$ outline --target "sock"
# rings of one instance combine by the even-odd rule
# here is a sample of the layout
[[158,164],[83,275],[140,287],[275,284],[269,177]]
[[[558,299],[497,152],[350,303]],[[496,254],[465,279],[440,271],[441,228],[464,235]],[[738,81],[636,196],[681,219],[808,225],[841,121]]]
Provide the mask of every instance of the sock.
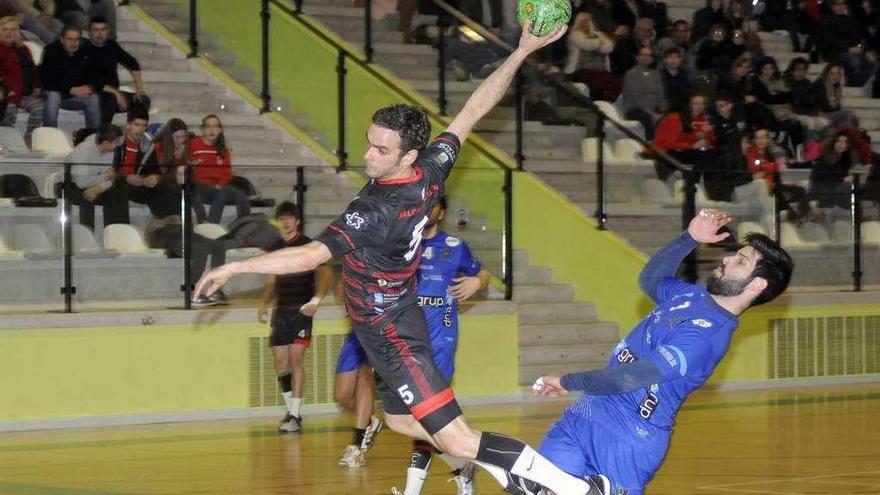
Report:
[[288,391],[286,392],[282,392],[282,395],[286,406],[289,414],[293,407],[293,400],[292,392]]
[[[512,474],[535,482],[558,494],[590,495],[590,487],[586,482],[566,473],[551,463],[532,448],[515,439],[494,433],[484,432],[481,436],[480,444],[476,458],[479,465],[485,467],[486,464],[499,468]],[[486,468],[498,481],[497,471]],[[507,481],[503,481],[502,486],[507,487]]]
[[445,453],[440,453],[441,459],[449,465],[452,471],[458,474],[461,469],[466,465],[467,461],[464,459],[457,457],[455,457]]
[[426,479],[431,462],[433,446],[427,442],[419,440],[413,441],[413,449],[411,455],[411,461],[407,470],[406,485],[403,495],[419,495]]
[[353,442],[352,444],[357,446],[360,447],[364,437],[366,429],[353,428],[354,433]]
[[290,413],[293,407],[292,402],[293,398],[292,394],[291,377],[291,372],[285,372],[277,375],[277,380],[282,391],[282,395],[288,411]]
[[301,405],[304,399],[302,398],[291,397],[291,401],[288,405],[288,409],[291,415],[301,419]]

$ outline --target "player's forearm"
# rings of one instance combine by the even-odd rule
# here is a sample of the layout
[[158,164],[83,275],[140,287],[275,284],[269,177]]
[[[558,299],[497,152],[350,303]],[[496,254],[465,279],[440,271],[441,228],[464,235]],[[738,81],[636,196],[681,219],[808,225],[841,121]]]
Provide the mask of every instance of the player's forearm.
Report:
[[306,272],[315,270],[318,266],[331,258],[330,252],[324,244],[314,241],[303,246],[285,249],[237,262],[227,265],[232,274],[255,273],[260,274],[277,275]]
[[275,276],[270,276],[267,281],[262,292],[260,300],[260,306],[268,306],[271,302],[274,297],[275,293]]
[[654,255],[640,273],[639,284],[644,293],[655,299],[656,290],[663,278],[674,277],[683,260],[696,248],[697,243],[686,230],[677,238]]
[[332,269],[326,265],[322,265],[316,270],[317,280],[314,296],[318,298],[323,299],[332,284]]
[[483,268],[476,276],[480,282],[480,290],[485,290],[488,286],[490,279],[490,275],[488,271]]
[[592,395],[612,395],[626,393],[665,381],[664,374],[653,361],[646,359],[628,364],[604,368],[604,369],[568,374],[561,377],[560,382],[565,389],[571,391],[580,391]]

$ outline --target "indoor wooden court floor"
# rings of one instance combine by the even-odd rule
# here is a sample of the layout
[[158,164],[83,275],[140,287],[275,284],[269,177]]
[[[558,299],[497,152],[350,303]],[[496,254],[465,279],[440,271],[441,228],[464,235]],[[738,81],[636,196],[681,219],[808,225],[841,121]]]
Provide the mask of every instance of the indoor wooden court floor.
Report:
[[[311,416],[302,434],[277,436],[274,420],[261,419],[0,434],[0,494],[31,495],[201,494],[388,494],[393,485],[401,486],[408,457],[408,440],[384,430],[363,468],[351,470],[336,465],[351,433],[343,416]],[[880,494],[880,384],[791,390],[736,392],[697,392],[681,411],[668,458],[646,493],[653,494]],[[535,445],[565,405],[564,401],[468,407],[465,412],[478,427],[516,435]],[[455,490],[438,458],[423,494],[454,494]],[[484,473],[478,476],[478,494],[497,494],[502,492]]]

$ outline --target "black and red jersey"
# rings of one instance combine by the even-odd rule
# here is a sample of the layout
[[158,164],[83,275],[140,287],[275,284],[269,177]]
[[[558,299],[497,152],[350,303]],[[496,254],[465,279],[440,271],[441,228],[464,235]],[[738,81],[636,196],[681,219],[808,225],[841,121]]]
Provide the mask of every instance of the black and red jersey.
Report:
[[419,156],[414,166],[415,174],[409,178],[388,180],[378,179],[370,180],[349,205],[344,213],[325,230],[316,240],[326,245],[334,257],[344,257],[343,271],[347,311],[355,323],[369,323],[385,315],[392,314],[409,304],[416,304],[416,274],[420,259],[420,241],[431,210],[443,194],[444,184],[459,153],[460,141],[454,134],[444,132],[436,138]]
[[[277,307],[296,310],[306,304],[315,294],[316,280],[315,271],[303,272],[276,276],[275,288],[277,299]],[[266,250],[273,251],[306,245],[312,241],[308,236],[298,234],[295,238],[288,240],[281,239]]]

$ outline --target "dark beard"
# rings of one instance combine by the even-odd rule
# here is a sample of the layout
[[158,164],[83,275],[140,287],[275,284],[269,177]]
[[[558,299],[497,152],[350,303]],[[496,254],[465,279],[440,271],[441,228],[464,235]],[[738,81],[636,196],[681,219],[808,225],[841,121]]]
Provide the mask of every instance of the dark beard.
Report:
[[712,272],[707,279],[706,286],[708,292],[713,295],[720,296],[736,296],[742,294],[746,286],[751,282],[752,278],[738,280],[724,279],[723,276],[719,276]]

